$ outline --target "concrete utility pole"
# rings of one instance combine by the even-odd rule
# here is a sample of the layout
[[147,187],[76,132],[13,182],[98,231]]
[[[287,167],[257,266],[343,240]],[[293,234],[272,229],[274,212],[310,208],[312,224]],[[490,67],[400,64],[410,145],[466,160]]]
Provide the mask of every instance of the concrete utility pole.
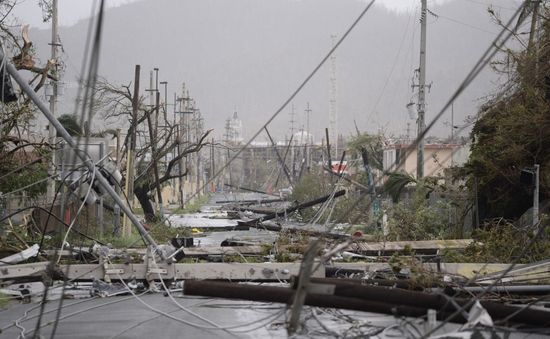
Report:
[[[423,134],[425,130],[425,106],[426,70],[426,41],[427,19],[427,0],[421,0],[421,31],[420,54],[419,77],[418,104],[418,117],[417,121],[418,127],[417,137]],[[418,141],[417,150],[417,179],[421,179],[424,175],[424,136]]]
[[158,84],[159,86],[158,76],[159,72],[159,68],[154,68],[155,74],[155,116],[154,127],[154,131],[155,141],[156,139],[158,134],[159,116],[159,109],[158,102],[156,99],[157,94],[158,96],[159,91]]
[[[115,153],[116,159],[116,168],[120,170],[121,161],[120,156],[121,144],[120,146],[121,136],[121,129],[117,127],[116,132],[116,149]],[[120,223],[120,210],[121,210],[119,205],[115,203],[114,206],[113,220],[113,224],[116,236],[120,236],[120,231],[119,227]],[[115,191],[119,196],[121,192],[119,185],[115,185]]]
[[[455,144],[454,139],[454,100],[451,104],[451,139],[450,143],[453,144]],[[451,154],[451,167],[454,167],[454,149],[452,149]]]
[[310,165],[310,155],[309,146],[310,141],[313,143],[313,140],[310,140],[310,124],[309,125],[310,119],[310,115],[312,111],[310,108],[310,105],[308,101],[307,104],[307,108],[305,109],[306,117],[306,130],[307,134],[306,147],[306,168],[309,173]]
[[[295,160],[296,155],[295,152],[294,145],[292,145],[289,141],[290,152],[291,176],[293,181],[294,181],[296,177]],[[291,126],[290,128],[291,136],[291,140],[294,136],[295,132],[294,126],[295,120],[295,113],[294,104],[291,104],[290,122]]]
[[[57,47],[58,49],[58,0],[52,0],[52,24],[51,47],[51,59],[54,63],[54,74],[58,77]],[[56,174],[55,155],[55,150],[52,154],[49,174],[50,178],[47,184],[47,202],[52,203],[55,198],[55,180],[54,175]],[[52,87],[52,94],[50,97],[50,111],[55,117],[57,112],[57,104],[58,86],[57,81],[51,79],[50,83]],[[56,130],[52,124],[50,123],[48,127],[48,131],[49,141],[52,146],[56,144]]]
[[[134,91],[132,101],[132,133],[130,137],[130,143],[127,154],[127,176],[125,186],[126,195],[128,199],[131,209],[134,199],[134,161],[136,145],[136,137],[138,125],[137,123],[138,119],[139,99],[140,71],[140,65],[136,65],[135,70]],[[131,234],[131,230],[128,224],[128,217],[125,215],[123,222],[123,236],[128,238]]]
[[539,164],[535,164],[534,166],[535,186],[533,196],[533,226],[537,225],[539,221],[539,168],[540,168]]
[[[330,76],[329,81],[330,85],[329,90],[330,103],[329,108],[329,119],[330,139],[334,146],[334,151],[333,155],[338,158],[338,123],[337,100],[337,73],[336,52],[333,52],[330,58]],[[332,43],[333,47],[336,43],[337,39],[337,35],[331,35]]]
[[165,126],[168,125],[167,109],[168,105],[167,100],[167,88],[168,82],[166,81],[161,81],[160,84],[163,85],[164,85],[164,103],[163,107],[164,111],[164,124]]

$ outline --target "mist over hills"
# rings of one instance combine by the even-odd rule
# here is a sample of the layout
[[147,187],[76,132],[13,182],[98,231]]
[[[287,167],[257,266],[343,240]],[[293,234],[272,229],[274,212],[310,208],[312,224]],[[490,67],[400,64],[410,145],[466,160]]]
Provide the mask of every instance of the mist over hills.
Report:
[[[349,0],[260,0],[182,0],[144,0],[107,10],[105,17],[99,74],[115,84],[128,84],[133,80],[134,64],[140,64],[142,68],[141,87],[143,95],[149,84],[149,70],[159,67],[159,81],[168,81],[168,103],[172,104],[174,92],[180,91],[182,82],[186,84],[204,116],[207,128],[214,128],[216,137],[222,137],[225,120],[236,109],[243,123],[245,137],[251,136],[281,105],[321,60],[331,47],[331,34],[341,36],[365,6],[365,1]],[[354,119],[360,129],[372,132],[382,129],[388,134],[404,134],[408,122],[414,135],[415,121],[409,119],[405,106],[415,94],[410,90],[413,71],[418,67],[419,23],[419,9],[412,13],[397,13],[375,5],[365,16],[337,51],[337,73],[339,133],[345,135],[354,134]],[[433,84],[428,95],[427,121],[437,113],[499,31],[498,27],[490,20],[486,7],[478,3],[455,0],[429,8],[435,15],[428,15],[427,80]],[[326,63],[293,102],[297,129],[305,124],[304,110],[308,101],[312,109],[310,128],[318,141],[328,126],[329,92],[329,63]],[[63,46],[63,60],[66,65],[65,82],[74,82],[80,70],[86,42],[89,20],[83,20],[73,26],[60,28],[60,35]],[[499,79],[489,70],[485,70],[455,103],[455,124],[461,124],[465,117],[476,113],[480,98],[495,91]],[[49,56],[50,30],[31,30],[31,37],[42,60]],[[279,139],[290,134],[290,104],[269,127]],[[72,97],[76,91],[70,85],[60,103],[61,113],[70,112],[74,107]],[[451,128],[443,123],[450,120],[450,112],[436,125],[430,135],[447,136]],[[515,1],[499,1],[499,6],[516,8]],[[512,14],[511,10],[501,9],[503,19]]]

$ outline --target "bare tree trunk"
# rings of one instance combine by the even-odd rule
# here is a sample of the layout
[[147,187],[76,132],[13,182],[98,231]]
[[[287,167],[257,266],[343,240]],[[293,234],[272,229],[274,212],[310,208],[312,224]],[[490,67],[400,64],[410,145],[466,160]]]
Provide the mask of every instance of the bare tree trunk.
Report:
[[134,191],[135,195],[143,210],[145,217],[146,222],[155,222],[157,219],[153,206],[149,198],[148,194],[150,190],[149,188],[142,185],[134,187]]

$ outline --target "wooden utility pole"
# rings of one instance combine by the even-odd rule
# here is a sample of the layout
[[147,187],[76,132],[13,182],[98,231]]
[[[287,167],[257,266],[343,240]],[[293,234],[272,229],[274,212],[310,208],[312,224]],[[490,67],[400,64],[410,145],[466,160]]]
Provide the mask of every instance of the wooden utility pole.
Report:
[[[151,118],[151,111],[147,115],[147,120],[149,131],[151,147],[151,157],[154,174],[158,200],[160,217],[163,218],[164,214],[161,188],[159,178],[157,159],[156,145],[157,141],[155,130],[152,123]],[[155,106],[156,117],[158,117],[158,111],[160,99],[160,94],[157,90],[156,95],[156,108]]]
[[[51,59],[54,63],[54,72],[56,76],[58,76],[58,72],[57,49],[59,44],[58,41],[58,0],[52,0],[52,24],[51,47]],[[51,156],[51,162],[49,170],[49,179],[47,185],[47,202],[52,203],[55,198],[55,175],[57,171],[55,161],[55,149]],[[55,116],[57,112],[57,104],[58,86],[57,81],[51,79],[50,83],[52,88],[52,91],[49,102],[50,106],[49,108],[51,113]],[[49,141],[52,146],[56,144],[56,130],[50,122],[48,129]]]
[[[127,176],[125,186],[125,190],[129,205],[132,209],[134,198],[134,177],[135,173],[134,168],[134,161],[136,145],[136,138],[138,117],[139,101],[140,70],[140,65],[136,65],[135,68],[134,91],[132,101],[132,123],[130,141],[127,154],[127,171],[126,169]],[[123,236],[128,238],[131,234],[131,230],[128,223],[128,217],[125,215],[123,223]]]
[[427,0],[421,0],[421,31],[420,54],[419,77],[418,106],[418,118],[417,122],[418,124],[417,129],[418,127],[417,137],[420,137],[417,146],[417,179],[421,179],[424,175],[424,136],[422,136],[425,130],[425,107],[426,67],[426,41],[427,19]]

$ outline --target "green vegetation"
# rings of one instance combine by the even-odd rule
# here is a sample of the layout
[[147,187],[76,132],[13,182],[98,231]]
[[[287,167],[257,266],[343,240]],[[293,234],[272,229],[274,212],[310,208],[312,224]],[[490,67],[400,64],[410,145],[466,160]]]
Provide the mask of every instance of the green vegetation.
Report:
[[[370,215],[370,198],[365,196],[361,197],[360,192],[353,191],[348,186],[346,195],[335,199],[335,205],[333,209],[327,208],[320,216],[319,223],[323,223],[330,216],[330,221],[334,223],[368,223]],[[302,179],[294,187],[290,200],[296,201],[300,203],[306,202],[330,194],[334,189],[332,180],[334,177],[327,173],[312,171],[312,172],[302,176]],[[299,220],[307,222],[318,216],[323,204],[320,204],[301,211],[296,217]],[[366,176],[362,176],[357,179],[366,185]]]
[[[78,119],[76,115],[66,114],[62,114],[58,119],[58,120],[71,136],[83,136],[83,131],[78,121]],[[58,132],[57,136],[59,137],[61,136]]]
[[390,211],[388,220],[389,232],[388,239],[393,240],[417,240],[444,239],[449,237],[453,228],[446,217],[451,209],[451,203],[442,199],[431,205],[427,197],[433,189],[430,185],[426,185],[424,181],[420,181],[416,185],[415,189],[410,199],[393,205],[393,209]]
[[[479,118],[476,122],[472,131],[472,153],[466,168],[468,174],[470,188],[473,193],[477,185],[481,218],[493,218],[502,217],[515,220],[531,206],[532,189],[520,183],[520,171],[526,167],[531,167],[535,164],[540,164],[540,200],[548,199],[550,191],[550,114],[550,91],[548,85],[550,74],[550,21],[539,18],[541,26],[540,34],[531,33],[534,41],[528,48],[519,52],[508,50],[506,58],[512,63],[496,63],[497,71],[507,74],[510,80],[493,99],[483,105]],[[546,16],[549,12],[546,6],[541,6],[542,15]]]
[[[2,145],[0,145],[0,173],[0,192],[6,194],[18,190],[23,190],[18,192],[15,196],[20,196],[25,195],[29,198],[34,198],[46,192],[47,182],[44,180],[48,177],[47,170],[47,162],[41,160],[48,157],[49,151],[44,148],[37,148],[33,151],[25,152],[19,148],[19,151],[9,150],[2,150]],[[8,196],[12,200],[13,196]],[[2,199],[0,195],[0,204]]]
[[149,231],[150,234],[156,242],[160,243],[164,243],[169,242],[172,238],[179,237],[188,237],[192,235],[189,228],[177,228],[166,225],[164,222],[159,222],[152,225]]
[[383,170],[383,137],[380,135],[371,135],[367,133],[362,133],[355,137],[353,137],[347,142],[347,146],[350,150],[354,151],[351,156],[352,160],[358,159],[362,160],[363,152],[366,152],[368,160],[369,166],[371,166],[371,169]]
[[448,251],[444,254],[446,261],[465,262],[485,262],[508,263],[512,262],[525,263],[533,262],[546,259],[550,257],[550,243],[548,240],[550,236],[549,220],[545,216],[540,226],[543,230],[542,234],[537,238],[532,230],[517,227],[513,224],[506,220],[501,218],[489,221],[485,224],[483,229],[475,230],[471,236],[476,241],[466,248],[464,252]]
[[10,299],[11,298],[7,295],[0,292],[0,309],[3,309],[7,307],[9,303]]

